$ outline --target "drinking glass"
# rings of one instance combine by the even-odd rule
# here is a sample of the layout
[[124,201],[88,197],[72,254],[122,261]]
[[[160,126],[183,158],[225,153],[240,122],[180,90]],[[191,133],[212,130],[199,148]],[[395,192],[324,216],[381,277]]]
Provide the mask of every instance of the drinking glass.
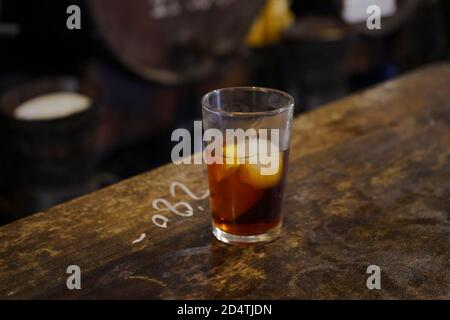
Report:
[[205,147],[205,158],[207,162],[212,219],[212,232],[217,239],[226,243],[239,244],[265,242],[273,240],[280,235],[282,224],[282,206],[287,170],[291,129],[294,107],[294,100],[290,95],[278,90],[254,87],[234,87],[215,90],[205,95],[202,100],[203,120]]

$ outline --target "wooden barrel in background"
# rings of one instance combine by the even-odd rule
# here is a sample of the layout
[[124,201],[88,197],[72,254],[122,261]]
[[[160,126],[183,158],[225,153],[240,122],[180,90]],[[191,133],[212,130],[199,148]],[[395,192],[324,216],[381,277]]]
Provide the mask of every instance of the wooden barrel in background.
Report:
[[265,0],[166,0],[162,1],[154,0],[136,0],[132,1],[112,0],[91,0],[89,3],[93,20],[101,35],[116,58],[131,70],[147,79],[164,84],[178,84],[203,78],[215,70],[220,59],[234,53],[244,44],[244,40],[254,19],[262,8]]
[[84,90],[75,78],[51,78],[36,81],[15,87],[4,93],[0,101],[0,117],[4,131],[2,138],[6,146],[5,151],[8,161],[2,165],[1,172],[3,187],[6,191],[9,202],[14,204],[9,209],[14,217],[45,209],[51,206],[91,191],[95,189],[93,178],[95,163],[95,154],[97,115],[97,109],[95,103],[91,103],[87,109],[67,116],[51,119],[35,120],[19,119],[14,114],[15,109],[24,102],[36,97],[49,93],[60,92],[72,92],[81,93],[95,101],[92,93]]

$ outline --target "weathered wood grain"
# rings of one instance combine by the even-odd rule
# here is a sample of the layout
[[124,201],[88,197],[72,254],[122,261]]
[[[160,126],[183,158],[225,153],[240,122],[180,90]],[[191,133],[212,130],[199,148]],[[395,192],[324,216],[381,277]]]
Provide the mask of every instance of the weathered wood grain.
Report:
[[[450,298],[450,89],[450,64],[434,65],[329,105],[296,119],[294,123],[288,184],[285,205],[285,221],[283,236],[272,244],[244,247],[233,247],[216,242],[211,234],[208,200],[193,201],[178,190],[176,200],[170,196],[169,186],[172,181],[181,181],[198,195],[207,189],[206,171],[202,166],[166,166],[0,228],[0,298],[200,298],[275,298]],[[156,212],[150,202],[156,198],[164,198],[173,203],[183,200],[189,202],[195,210],[194,216],[186,218],[167,212],[160,212],[170,219],[167,229],[156,227],[150,219]],[[82,290],[69,291],[66,287],[66,268],[73,263],[82,268]],[[382,272],[382,290],[366,289],[366,267],[372,264],[380,265]],[[147,238],[137,244],[131,243],[145,232]],[[205,211],[197,210],[198,206],[204,207]]]

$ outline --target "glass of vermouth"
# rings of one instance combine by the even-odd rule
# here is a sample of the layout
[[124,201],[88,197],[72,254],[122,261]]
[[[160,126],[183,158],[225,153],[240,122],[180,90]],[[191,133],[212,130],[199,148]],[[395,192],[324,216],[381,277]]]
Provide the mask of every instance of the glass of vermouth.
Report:
[[275,239],[281,234],[282,220],[282,207],[288,163],[290,136],[294,107],[294,99],[288,94],[278,90],[254,87],[234,87],[215,90],[205,95],[202,100],[203,119],[205,147],[204,151],[207,162],[212,218],[212,228],[214,236],[225,243],[236,244],[267,242]]

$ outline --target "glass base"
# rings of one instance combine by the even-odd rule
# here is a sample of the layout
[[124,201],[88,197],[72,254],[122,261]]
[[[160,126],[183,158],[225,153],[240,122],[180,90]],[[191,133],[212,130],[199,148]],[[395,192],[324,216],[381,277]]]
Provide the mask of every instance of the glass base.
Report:
[[251,244],[269,242],[275,240],[281,234],[282,226],[281,224],[265,233],[256,235],[246,236],[242,236],[228,233],[220,229],[213,224],[212,229],[214,235],[218,240],[228,244],[236,245],[241,244]]

